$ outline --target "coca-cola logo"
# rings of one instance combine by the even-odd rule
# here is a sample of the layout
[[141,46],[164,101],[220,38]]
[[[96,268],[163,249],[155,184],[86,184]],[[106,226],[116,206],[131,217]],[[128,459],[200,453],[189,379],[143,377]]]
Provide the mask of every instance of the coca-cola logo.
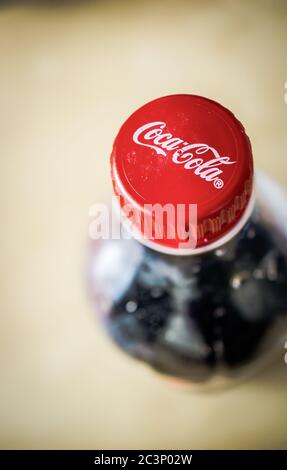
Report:
[[167,125],[165,122],[157,121],[145,124],[137,129],[133,135],[133,141],[139,145],[148,147],[154,149],[158,155],[167,156],[168,152],[172,152],[172,161],[176,164],[182,164],[186,170],[194,170],[194,174],[208,182],[213,182],[215,189],[221,189],[224,185],[224,181],[219,177],[223,172],[222,166],[236,163],[227,156],[221,156],[216,149],[204,143],[191,143],[174,136],[170,133],[163,133]]

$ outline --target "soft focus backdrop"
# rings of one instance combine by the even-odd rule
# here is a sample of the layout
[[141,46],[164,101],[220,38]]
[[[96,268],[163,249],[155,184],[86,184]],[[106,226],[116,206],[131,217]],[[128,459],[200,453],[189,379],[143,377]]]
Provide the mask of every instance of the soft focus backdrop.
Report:
[[89,2],[8,2],[0,2],[0,204],[1,208],[0,257],[1,292],[0,301],[0,448],[7,448],[269,448],[287,448],[287,367],[283,362],[284,350],[277,364],[251,381],[226,392],[206,395],[195,395],[172,388],[113,346],[100,329],[87,299],[84,283],[84,266],[90,207],[94,202],[104,202],[110,199],[109,165],[108,161],[113,139],[120,125],[135,108],[158,96],[174,93],[193,93],[208,96],[229,107],[243,122],[252,141],[256,163],[287,186],[287,102],[284,98],[287,75],[287,1],[155,1],[102,1]]

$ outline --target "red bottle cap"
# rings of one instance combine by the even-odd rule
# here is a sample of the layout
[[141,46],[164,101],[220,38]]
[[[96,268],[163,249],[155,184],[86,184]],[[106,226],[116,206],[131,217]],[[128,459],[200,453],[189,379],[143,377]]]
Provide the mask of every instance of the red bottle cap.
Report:
[[[163,97],[150,102],[133,113],[122,126],[115,140],[111,157],[111,169],[114,189],[126,217],[132,217],[132,224],[145,238],[143,219],[149,220],[153,227],[159,229],[151,241],[154,247],[158,246],[161,251],[174,252],[181,247],[185,237],[180,230],[196,230],[197,236],[196,247],[209,246],[232,231],[242,217],[247,207],[251,196],[253,177],[253,165],[251,145],[242,125],[231,112],[216,102],[199,96],[183,94]],[[151,206],[155,204],[165,205],[170,203],[176,208],[178,204],[185,205],[184,216],[175,219],[176,231],[175,237],[171,237],[170,222],[165,216],[156,221]],[[197,211],[196,228],[190,217],[189,204],[196,204]],[[182,227],[178,227],[178,219],[181,223]]]

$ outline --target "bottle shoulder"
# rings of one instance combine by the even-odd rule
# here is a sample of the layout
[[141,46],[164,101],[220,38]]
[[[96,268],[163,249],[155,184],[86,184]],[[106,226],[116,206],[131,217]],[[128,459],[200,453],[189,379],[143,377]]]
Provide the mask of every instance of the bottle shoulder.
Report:
[[215,291],[242,292],[243,287],[255,291],[261,290],[263,299],[263,286],[266,292],[272,293],[277,285],[286,284],[287,274],[287,240],[286,227],[283,223],[287,205],[287,196],[278,185],[261,173],[257,177],[257,186],[256,204],[250,217],[240,232],[225,244],[214,250],[197,255],[181,256],[166,254],[145,246],[135,239],[130,237],[125,238],[91,241],[88,272],[92,289],[112,302],[120,301],[134,285],[143,289],[159,289],[168,290],[173,288],[182,296],[184,291],[189,289],[190,295],[204,296],[207,291],[211,291],[216,295]]
[[[241,232],[234,238],[224,245],[217,249],[197,256],[179,256],[163,254],[145,246],[133,239],[103,240],[90,243],[92,254],[89,258],[89,270],[93,285],[115,301],[124,296],[126,291],[136,284],[148,289],[157,288],[168,289],[172,286],[180,291],[190,285],[190,290],[198,290],[197,295],[203,295],[206,289],[213,289],[218,285],[222,289],[237,288],[239,284],[252,279],[271,281],[275,283],[278,274],[278,283],[285,273],[287,279],[287,259],[274,238],[274,232],[262,218],[260,209],[256,208],[248,222]],[[279,274],[283,270],[284,274]]]

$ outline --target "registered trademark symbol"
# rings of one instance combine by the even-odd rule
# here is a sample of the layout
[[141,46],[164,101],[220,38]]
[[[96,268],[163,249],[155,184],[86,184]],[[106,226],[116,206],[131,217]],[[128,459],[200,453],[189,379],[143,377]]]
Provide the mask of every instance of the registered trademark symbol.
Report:
[[224,185],[223,180],[219,178],[215,180],[214,183],[214,187],[217,189],[221,189]]

